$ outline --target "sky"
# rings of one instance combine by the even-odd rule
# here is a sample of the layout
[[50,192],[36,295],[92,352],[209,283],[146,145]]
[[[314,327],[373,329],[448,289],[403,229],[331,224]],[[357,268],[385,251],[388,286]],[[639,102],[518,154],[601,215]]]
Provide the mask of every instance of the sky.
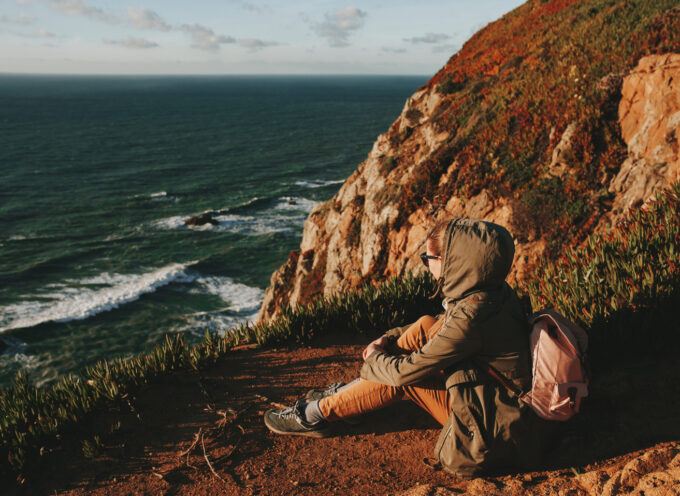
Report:
[[525,0],[380,0],[350,3],[331,0],[0,0],[0,73],[93,74],[382,74],[433,75],[476,31],[522,4]]

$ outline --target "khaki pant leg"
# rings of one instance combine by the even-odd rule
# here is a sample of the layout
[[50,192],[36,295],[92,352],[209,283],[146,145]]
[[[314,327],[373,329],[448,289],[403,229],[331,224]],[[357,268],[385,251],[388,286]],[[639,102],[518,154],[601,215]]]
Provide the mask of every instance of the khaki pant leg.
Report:
[[397,340],[398,354],[408,354],[423,347],[433,335],[441,329],[442,320],[438,321],[429,315],[425,315],[409,327]]
[[443,426],[450,414],[449,395],[443,384],[434,380],[430,382],[400,387],[389,386],[361,379],[359,382],[335,394],[320,400],[319,407],[321,412],[328,421],[333,421],[358,415],[380,409],[406,398],[412,401],[427,412]]
[[426,383],[420,383],[402,387],[405,397],[412,401],[427,412],[438,421],[441,425],[445,424],[451,412],[449,395],[442,380],[438,382],[433,380],[430,384]]
[[[333,421],[358,415],[383,408],[400,400],[406,396],[428,412],[438,421],[443,424],[448,416],[448,395],[443,385],[438,384],[436,379],[431,382],[403,387],[395,387],[360,379],[359,382],[333,395],[320,400],[319,407],[321,412],[327,420]],[[411,351],[419,349],[441,328],[442,320],[438,321],[430,316],[423,316],[406,330],[397,340],[397,346],[407,354]]]
[[[403,387],[405,396],[432,415],[443,426],[447,420],[451,410],[449,404],[450,399],[444,383],[443,376],[439,377],[434,377],[428,381]],[[408,329],[397,341],[397,345],[403,354],[419,349],[442,329],[443,319],[437,320],[429,316],[424,316]]]
[[400,388],[385,385],[378,383],[360,379],[357,383],[330,396],[323,398],[319,403],[319,408],[321,412],[328,421],[333,421],[358,415],[379,409],[394,403],[400,400],[404,397],[404,391]]

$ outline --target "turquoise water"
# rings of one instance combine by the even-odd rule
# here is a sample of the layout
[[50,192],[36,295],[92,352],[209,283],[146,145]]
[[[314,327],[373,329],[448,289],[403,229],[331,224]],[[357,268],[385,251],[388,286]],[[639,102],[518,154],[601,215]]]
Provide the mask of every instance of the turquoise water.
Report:
[[[149,349],[167,333],[185,332],[190,339],[198,339],[207,328],[220,333],[256,315],[271,274],[299,244],[304,220],[315,204],[330,198],[367,154],[378,133],[384,132],[399,114],[406,98],[427,80],[423,77],[50,77],[0,75],[0,339],[7,348],[0,356],[0,384],[5,384],[22,367],[39,385],[105,357],[124,356]],[[210,210],[219,224],[196,227],[184,226],[185,218]]]

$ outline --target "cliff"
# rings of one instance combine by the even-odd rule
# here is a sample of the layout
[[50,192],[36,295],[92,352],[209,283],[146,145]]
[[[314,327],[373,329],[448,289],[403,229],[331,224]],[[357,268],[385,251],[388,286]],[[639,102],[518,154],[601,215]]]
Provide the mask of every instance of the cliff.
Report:
[[516,256],[510,282],[523,278],[538,257],[556,257],[567,247],[577,244],[593,231],[606,231],[679,175],[678,151],[680,55],[680,9],[674,1],[532,0],[476,33],[431,80],[407,100],[401,114],[385,133],[378,137],[369,154],[331,200],[317,206],[306,220],[301,245],[272,276],[259,317],[261,321],[271,319],[284,305],[308,302],[314,298],[421,269],[418,257],[428,227],[442,217],[461,216],[490,220],[508,226],[516,239]]

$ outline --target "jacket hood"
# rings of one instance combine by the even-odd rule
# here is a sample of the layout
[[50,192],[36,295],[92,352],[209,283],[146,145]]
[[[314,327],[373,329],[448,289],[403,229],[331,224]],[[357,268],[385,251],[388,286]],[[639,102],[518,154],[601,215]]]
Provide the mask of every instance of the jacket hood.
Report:
[[442,244],[441,288],[446,302],[460,299],[473,292],[497,289],[502,287],[512,265],[515,250],[512,236],[504,227],[490,222],[467,219],[453,219],[447,226]]

